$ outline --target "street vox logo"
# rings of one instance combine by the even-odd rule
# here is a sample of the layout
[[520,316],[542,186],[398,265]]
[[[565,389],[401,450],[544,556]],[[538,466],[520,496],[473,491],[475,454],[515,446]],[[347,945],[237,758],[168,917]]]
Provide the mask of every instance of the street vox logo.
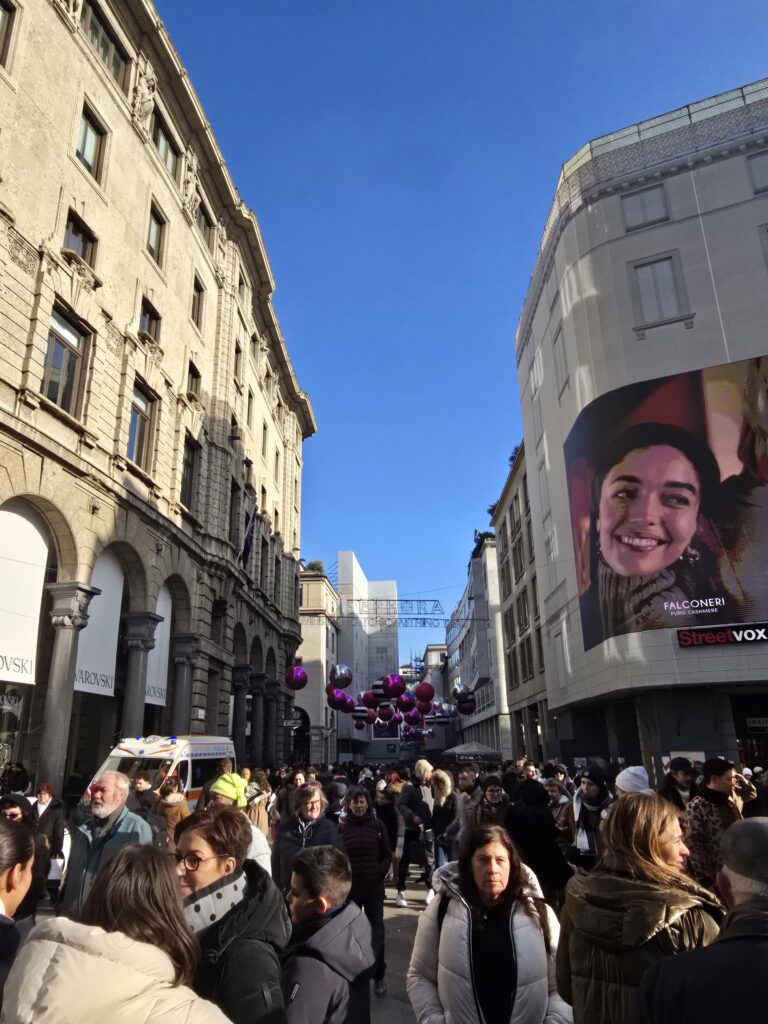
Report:
[[768,642],[768,623],[758,623],[748,628],[738,627],[688,629],[677,631],[678,645],[682,647],[705,645],[719,645],[764,642]]

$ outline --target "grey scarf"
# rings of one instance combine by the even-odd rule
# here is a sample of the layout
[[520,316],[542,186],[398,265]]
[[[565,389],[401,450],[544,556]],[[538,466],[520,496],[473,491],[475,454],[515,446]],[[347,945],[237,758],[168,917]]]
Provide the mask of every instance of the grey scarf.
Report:
[[200,934],[223,917],[247,896],[247,882],[242,870],[230,875],[225,876],[206,888],[195,893],[185,899],[183,913],[187,922],[196,934]]

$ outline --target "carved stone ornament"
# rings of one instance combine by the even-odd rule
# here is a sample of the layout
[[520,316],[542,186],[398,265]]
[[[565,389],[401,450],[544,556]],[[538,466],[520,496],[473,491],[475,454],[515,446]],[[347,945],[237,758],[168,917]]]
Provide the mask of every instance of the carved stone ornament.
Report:
[[158,623],[162,620],[162,616],[148,612],[128,613],[125,617],[126,633],[124,642],[127,649],[135,649],[148,651],[153,649],[155,645],[155,630]]
[[220,287],[224,287],[227,282],[227,244],[228,242],[227,233],[222,221],[217,223],[216,228],[214,257],[215,261],[215,273],[217,281]]
[[56,583],[45,586],[52,596],[51,622],[54,628],[63,629],[79,630],[85,627],[88,621],[88,609],[91,599],[101,593],[100,589],[91,587],[78,583]]
[[199,185],[199,169],[197,157],[193,149],[188,147],[186,157],[186,168],[183,189],[183,205],[185,212],[190,220],[194,219],[200,202]]
[[147,141],[149,139],[150,121],[154,109],[157,84],[155,74],[145,55],[140,55],[137,68],[136,82],[134,88],[132,102],[132,114],[134,125]]
[[77,25],[79,24],[82,6],[82,0],[55,0],[55,5],[60,12],[64,14],[72,29],[76,29]]
[[26,273],[33,276],[36,272],[39,262],[39,256],[36,250],[13,227],[9,227],[7,234],[8,244],[8,252],[10,259]]

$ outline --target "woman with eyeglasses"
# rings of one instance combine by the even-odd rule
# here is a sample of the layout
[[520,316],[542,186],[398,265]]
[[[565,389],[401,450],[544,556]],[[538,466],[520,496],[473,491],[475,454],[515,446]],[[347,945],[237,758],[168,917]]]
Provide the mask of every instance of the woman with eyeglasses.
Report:
[[293,860],[299,851],[307,847],[330,845],[344,851],[343,843],[337,826],[325,813],[328,807],[328,802],[320,786],[307,784],[300,787],[294,792],[293,815],[278,825],[275,841],[272,848],[272,877],[282,892],[286,892],[290,886]]
[[38,903],[46,894],[48,874],[51,860],[49,844],[44,834],[40,833],[30,802],[23,796],[14,797],[6,796],[0,799],[0,816],[11,821],[22,822],[31,830],[34,841],[34,860],[31,883],[23,900],[17,908],[14,915],[16,922],[29,918],[34,922]]
[[98,874],[77,922],[64,917],[48,918],[34,929],[20,950],[6,982],[2,1020],[19,1024],[93,1024],[107,1020],[111,1024],[226,1024],[226,1017],[211,1003],[198,998],[189,986],[199,955],[195,939],[182,914],[173,865],[167,854],[150,845],[127,845],[110,858]]
[[289,940],[291,929],[288,913],[281,894],[266,871],[247,857],[252,838],[250,822],[242,812],[233,807],[222,807],[193,813],[176,826],[174,856],[186,921],[194,932],[200,945],[201,959],[193,984],[195,992],[215,1003],[234,1024],[276,1024],[285,1020],[281,990],[279,953]]

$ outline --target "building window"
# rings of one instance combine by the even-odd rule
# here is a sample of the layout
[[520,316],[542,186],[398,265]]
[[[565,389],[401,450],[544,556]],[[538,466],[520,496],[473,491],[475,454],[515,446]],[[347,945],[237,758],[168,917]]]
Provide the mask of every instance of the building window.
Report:
[[231,480],[230,493],[229,523],[228,536],[230,544],[237,549],[238,543],[238,534],[240,514],[240,488],[235,480]]
[[530,624],[527,590],[524,587],[516,600],[516,604],[518,627],[521,633],[527,630]]
[[165,237],[166,221],[153,202],[151,206],[148,234],[147,239],[147,249],[150,254],[158,266],[162,266],[163,250]]
[[105,132],[86,105],[82,112],[76,150],[76,156],[88,171],[97,181],[101,179],[102,159],[104,144]]
[[545,294],[549,309],[553,307],[558,295],[558,280],[554,262],[547,275],[545,283]]
[[545,668],[542,635],[541,627],[537,627],[535,632],[538,666],[539,673],[544,672]]
[[263,422],[262,433],[262,441],[261,452],[262,458],[266,460],[268,444],[268,427],[266,423],[267,422]]
[[185,438],[180,495],[180,501],[189,511],[194,511],[195,497],[200,449],[199,445],[187,434]]
[[188,365],[187,384],[187,393],[199,398],[200,396],[201,376],[199,371],[193,362],[189,361]]
[[8,0],[0,0],[0,66],[6,67],[10,49],[11,32],[16,13],[16,7]]
[[91,266],[94,266],[97,244],[97,239],[84,222],[74,211],[69,209],[64,238],[64,247],[78,254],[84,262]]
[[240,271],[238,274],[238,285],[237,289],[238,293],[238,297],[241,303],[245,303],[246,293],[246,286],[245,279]]
[[520,665],[523,682],[533,677],[534,673],[534,669],[531,640],[530,636],[526,636],[521,643],[519,648],[520,654]]
[[280,608],[282,595],[281,593],[282,587],[282,568],[281,559],[276,556],[274,560],[273,600]]
[[152,139],[162,161],[173,178],[177,179],[179,159],[179,152],[172,140],[171,134],[162,115],[155,109],[153,116],[152,133]]
[[86,336],[54,310],[51,318],[41,391],[50,400],[67,412],[74,415],[78,399],[80,375],[84,363],[83,359],[86,340]]
[[276,482],[279,486],[280,476],[280,452],[276,448],[275,452],[274,465],[274,478]]
[[195,275],[193,281],[193,290],[191,310],[191,318],[198,329],[202,329],[203,315],[203,309],[205,289],[197,275]]
[[236,381],[242,381],[242,349],[238,340],[235,341],[234,358],[234,377]]
[[534,616],[538,620],[540,616],[537,579],[535,575],[531,579],[532,600]]
[[748,158],[748,164],[752,179],[753,187],[755,192],[760,192],[768,190],[768,152],[763,152],[754,155]]
[[652,187],[623,195],[621,201],[626,230],[630,231],[640,227],[665,221],[669,219],[664,187],[660,184]]
[[501,572],[502,597],[506,598],[511,591],[511,583],[510,568],[508,558],[502,563]]
[[122,90],[126,91],[128,75],[128,61],[125,53],[117,41],[102,12],[92,0],[83,0],[81,12],[81,24],[85,34],[96,52]]
[[526,529],[529,557],[529,561],[534,561],[535,556],[533,534],[532,521],[530,517],[527,517],[526,522]]
[[275,507],[273,515],[273,532],[277,535],[280,531],[280,526],[279,511],[277,507]]
[[642,324],[651,324],[680,317],[683,313],[678,277],[673,256],[667,255],[663,257],[634,264],[638,320]]
[[541,462],[538,468],[539,484],[541,498],[543,519],[550,514],[551,507],[548,483],[548,474],[545,462]]
[[522,480],[522,487],[524,502],[524,510],[527,516],[530,511],[529,497],[527,479],[527,474],[524,474]]
[[538,391],[533,393],[532,398],[532,409],[534,433],[534,438],[537,443],[541,438],[544,430],[542,417],[540,397]]
[[568,383],[569,376],[565,348],[561,328],[557,332],[553,341],[553,350],[556,380],[558,396],[560,396]]
[[195,219],[198,228],[208,248],[212,246],[213,228],[213,221],[201,198],[197,207]]
[[507,666],[508,682],[509,688],[513,689],[519,687],[520,681],[518,670],[516,650],[514,648],[507,654]]
[[517,492],[513,497],[510,509],[511,526],[513,537],[519,529],[521,522],[520,505],[519,496]]
[[131,408],[131,413],[127,454],[128,459],[145,471],[149,471],[153,414],[155,399],[145,387],[137,381],[134,386]]
[[158,312],[146,298],[142,298],[139,332],[156,342],[159,340],[161,318]]
[[269,546],[267,540],[262,537],[261,544],[260,570],[259,585],[261,590],[266,594],[268,585],[269,555]]
[[519,580],[523,574],[524,560],[523,542],[520,536],[513,545],[512,554],[512,558],[514,571],[515,581]]
[[254,397],[252,390],[249,387],[247,398],[246,423],[249,429],[252,428]]
[[266,514],[267,508],[267,490],[263,485],[260,490],[261,499],[261,503],[260,507],[262,512]]

